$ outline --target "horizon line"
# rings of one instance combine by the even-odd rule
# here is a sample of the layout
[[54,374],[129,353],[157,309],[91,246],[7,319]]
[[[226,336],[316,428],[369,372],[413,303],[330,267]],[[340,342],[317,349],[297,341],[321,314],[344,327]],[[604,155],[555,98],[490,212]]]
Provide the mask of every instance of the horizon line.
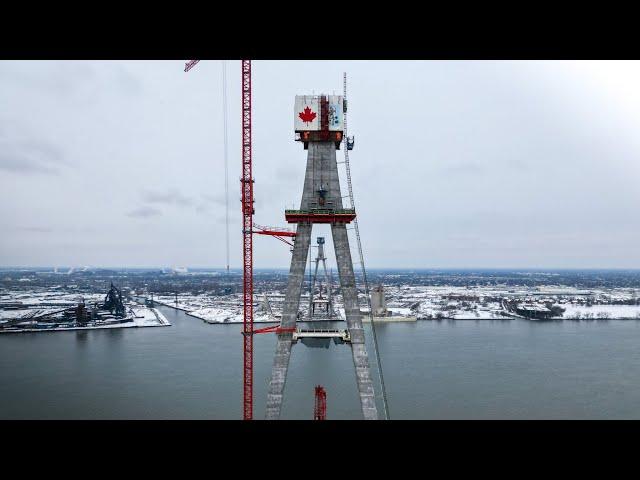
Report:
[[[367,267],[367,270],[435,270],[466,271],[475,270],[508,271],[522,270],[529,271],[573,271],[596,270],[615,270],[640,271],[640,267],[534,267],[530,266],[510,267],[473,266],[469,267],[430,267],[417,266],[413,267]],[[100,270],[129,269],[139,269],[168,270],[174,268],[185,268],[188,270],[203,270],[226,271],[226,267],[194,266],[179,266],[175,267],[169,266],[129,266],[121,265],[117,266],[91,265],[9,265],[5,266],[0,266],[0,270],[25,269],[47,269],[64,268]],[[285,266],[277,267],[271,266],[269,267],[254,267],[253,270],[288,270],[290,266]],[[229,271],[237,271],[242,272],[242,267],[230,267]],[[354,269],[354,272],[362,271],[359,269]]]

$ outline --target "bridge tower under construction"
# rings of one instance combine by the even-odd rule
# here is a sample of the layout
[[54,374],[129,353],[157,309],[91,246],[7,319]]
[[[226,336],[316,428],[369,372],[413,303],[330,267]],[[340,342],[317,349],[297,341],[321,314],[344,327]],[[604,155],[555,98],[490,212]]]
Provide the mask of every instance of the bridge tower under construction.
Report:
[[347,227],[356,217],[355,209],[343,207],[336,155],[343,138],[346,107],[343,96],[310,95],[296,96],[294,110],[296,140],[301,142],[307,152],[306,172],[299,210],[285,210],[285,217],[288,223],[297,225],[286,292],[269,387],[267,400],[266,419],[278,419],[280,416],[288,368],[293,345],[302,337],[314,337],[314,332],[297,330],[296,325],[299,318],[301,296],[308,253],[314,224],[330,224],[344,308],[347,330],[335,336],[351,347],[359,398],[364,419],[375,420],[378,416],[356,285]]

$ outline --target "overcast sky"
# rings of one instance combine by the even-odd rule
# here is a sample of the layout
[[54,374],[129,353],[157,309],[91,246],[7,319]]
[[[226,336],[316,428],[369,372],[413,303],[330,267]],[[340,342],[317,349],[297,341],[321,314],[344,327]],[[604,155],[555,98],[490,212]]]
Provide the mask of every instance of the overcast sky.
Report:
[[[349,74],[349,133],[355,135],[356,145],[350,156],[355,194],[366,261],[370,267],[468,268],[640,268],[640,187],[640,62],[474,61],[254,61],[253,66],[255,196],[257,224],[284,225],[284,208],[299,205],[307,152],[293,140],[293,103],[295,94],[342,93],[342,71]],[[225,265],[224,175],[221,61],[206,60],[185,75],[182,61],[0,61],[0,264],[6,266],[159,266],[221,267]],[[240,61],[228,61],[228,81],[231,268],[241,267],[240,190]],[[270,237],[255,237],[255,267],[289,267],[289,247]]]

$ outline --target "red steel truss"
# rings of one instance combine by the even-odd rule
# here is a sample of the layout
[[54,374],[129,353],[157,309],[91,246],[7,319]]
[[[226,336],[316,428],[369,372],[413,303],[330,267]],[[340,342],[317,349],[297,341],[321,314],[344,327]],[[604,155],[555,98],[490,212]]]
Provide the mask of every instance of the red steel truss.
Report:
[[252,234],[253,223],[252,219],[254,211],[252,167],[251,95],[251,60],[242,60],[242,177],[241,181],[243,222],[243,303],[244,315],[243,319],[244,361],[244,386],[243,419],[248,420],[253,419],[253,297],[253,265]]
[[289,237],[296,238],[296,232],[292,230],[279,227],[267,227],[259,225],[254,223],[254,228],[259,229],[252,232],[256,234],[272,236],[285,243],[291,246],[294,244],[281,237]]
[[281,327],[278,323],[278,325],[269,326],[254,330],[254,334],[277,333],[291,333],[296,331],[296,327]]
[[314,420],[326,420],[326,392],[322,386],[319,385],[315,387],[315,397],[314,416]]

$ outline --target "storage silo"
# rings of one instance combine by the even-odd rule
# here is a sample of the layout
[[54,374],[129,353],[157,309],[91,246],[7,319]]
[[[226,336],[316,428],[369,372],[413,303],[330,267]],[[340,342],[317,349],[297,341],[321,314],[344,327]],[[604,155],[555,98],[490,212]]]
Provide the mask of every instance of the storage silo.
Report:
[[380,284],[372,288],[371,295],[371,304],[372,312],[374,316],[387,316],[387,310],[383,286]]

